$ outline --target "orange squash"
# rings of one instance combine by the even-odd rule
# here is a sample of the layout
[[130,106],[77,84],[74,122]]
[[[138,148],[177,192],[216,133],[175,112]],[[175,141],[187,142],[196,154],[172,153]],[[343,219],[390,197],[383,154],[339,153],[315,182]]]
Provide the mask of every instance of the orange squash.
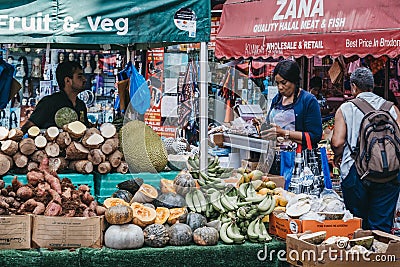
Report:
[[157,207],[156,210],[156,216],[155,223],[158,224],[164,224],[168,219],[170,215],[170,210],[168,208],[162,207]]
[[169,210],[170,212],[170,214],[167,221],[170,225],[174,224],[178,222],[184,223],[186,220],[188,212],[186,208],[173,208]]
[[118,198],[111,198],[113,197],[105,199],[103,205],[107,208],[109,208],[113,206],[122,205],[129,206],[129,203],[128,203],[122,199]]
[[146,226],[154,223],[157,215],[156,210],[152,208],[144,206],[145,205],[135,205],[133,209],[133,223],[137,225],[142,227],[146,227]]
[[132,199],[133,202],[147,203],[152,202],[156,197],[157,199],[158,194],[157,190],[152,186],[147,184],[142,184],[142,185],[136,193]]
[[162,193],[176,193],[176,192],[174,185],[174,181],[172,180],[170,180],[163,178],[161,179],[160,180],[160,189]]

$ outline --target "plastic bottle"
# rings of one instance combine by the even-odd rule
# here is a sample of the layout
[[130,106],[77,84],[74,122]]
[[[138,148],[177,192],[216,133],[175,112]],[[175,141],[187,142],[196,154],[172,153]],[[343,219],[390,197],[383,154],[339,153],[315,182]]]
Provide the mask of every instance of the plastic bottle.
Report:
[[300,193],[300,189],[301,183],[300,184],[301,177],[303,170],[303,165],[304,161],[302,155],[302,153],[297,151],[295,159],[295,163],[291,179],[288,190],[296,194],[298,194]]

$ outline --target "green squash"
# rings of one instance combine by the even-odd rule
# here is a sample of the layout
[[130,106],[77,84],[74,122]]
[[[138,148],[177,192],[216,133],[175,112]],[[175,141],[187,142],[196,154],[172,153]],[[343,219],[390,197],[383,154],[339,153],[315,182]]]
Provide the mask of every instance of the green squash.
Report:
[[144,236],[144,242],[147,246],[160,248],[161,247],[165,247],[168,243],[169,242],[169,238],[168,231],[164,225],[158,224],[153,224],[148,226],[143,230]]
[[219,233],[215,228],[211,227],[201,227],[196,229],[193,233],[193,239],[195,244],[203,246],[208,246],[217,245],[218,243],[219,237]]
[[187,215],[186,222],[186,223],[192,230],[193,231],[200,227],[204,227],[207,222],[207,219],[202,215],[198,213],[192,212],[191,212]]
[[112,194],[112,197],[115,198],[119,198],[123,200],[128,203],[132,200],[133,196],[129,191],[125,190],[118,190]]
[[192,241],[192,231],[190,227],[186,224],[182,223],[175,223],[175,224],[171,226],[168,230],[169,238],[170,238],[169,243],[170,245],[177,246],[182,246],[189,245]]
[[196,187],[196,184],[194,179],[188,170],[182,170],[182,171],[178,173],[178,174],[174,179],[174,186],[177,193],[183,196],[187,196],[186,195],[191,189],[192,188]]
[[178,194],[174,193],[170,192],[172,193],[165,193],[158,196],[157,199],[154,200],[153,203],[156,207],[165,207],[170,209],[173,208],[178,208],[183,207],[187,205],[184,197]]

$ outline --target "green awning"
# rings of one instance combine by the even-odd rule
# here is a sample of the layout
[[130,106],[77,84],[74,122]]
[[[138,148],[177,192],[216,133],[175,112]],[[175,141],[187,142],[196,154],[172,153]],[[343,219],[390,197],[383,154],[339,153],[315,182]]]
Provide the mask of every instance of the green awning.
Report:
[[39,44],[106,44],[133,45],[145,47],[164,46],[173,43],[189,43],[210,41],[210,0],[188,0],[184,1],[172,0],[122,0],[118,1],[92,0],[12,0],[0,0],[0,43]]

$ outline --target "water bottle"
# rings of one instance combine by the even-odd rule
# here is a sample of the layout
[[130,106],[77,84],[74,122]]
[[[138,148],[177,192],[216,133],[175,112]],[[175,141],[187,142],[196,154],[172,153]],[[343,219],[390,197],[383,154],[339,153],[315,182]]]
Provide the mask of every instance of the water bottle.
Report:
[[300,194],[301,178],[303,171],[303,163],[304,161],[301,152],[297,152],[296,155],[295,159],[295,163],[293,171],[291,180],[289,186],[288,191],[292,192],[296,194]]

